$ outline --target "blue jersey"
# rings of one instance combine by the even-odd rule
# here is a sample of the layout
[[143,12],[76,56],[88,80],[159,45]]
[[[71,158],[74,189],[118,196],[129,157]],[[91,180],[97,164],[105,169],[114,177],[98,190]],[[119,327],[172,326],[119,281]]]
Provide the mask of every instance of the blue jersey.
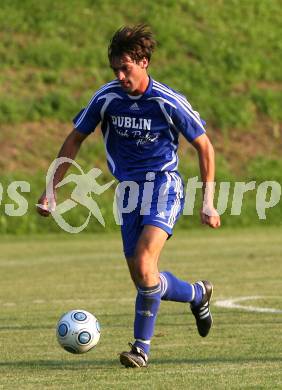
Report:
[[142,181],[148,172],[169,172],[176,171],[178,166],[178,159],[177,155],[179,132],[190,142],[205,132],[204,123],[197,112],[193,110],[191,106],[184,96],[165,85],[150,78],[149,84],[145,92],[141,95],[135,96],[127,94],[122,88],[118,80],[110,82],[102,87],[94,94],[87,107],[80,111],[73,120],[75,129],[81,133],[88,134],[95,130],[96,126],[101,122],[101,127],[104,139],[108,165],[111,172],[119,181],[129,180]]

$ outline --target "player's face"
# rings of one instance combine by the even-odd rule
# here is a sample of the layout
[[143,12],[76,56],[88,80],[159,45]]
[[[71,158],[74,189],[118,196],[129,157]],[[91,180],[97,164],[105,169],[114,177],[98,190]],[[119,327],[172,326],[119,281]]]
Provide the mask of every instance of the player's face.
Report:
[[147,72],[148,60],[145,58],[137,63],[133,60],[127,55],[120,57],[114,57],[110,64],[124,91],[129,94],[136,95],[144,93],[148,85],[149,80]]

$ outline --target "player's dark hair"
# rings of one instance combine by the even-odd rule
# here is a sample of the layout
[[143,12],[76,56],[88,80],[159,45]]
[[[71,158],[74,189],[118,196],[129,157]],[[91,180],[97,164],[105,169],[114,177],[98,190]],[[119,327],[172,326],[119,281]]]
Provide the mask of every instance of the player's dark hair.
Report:
[[108,56],[110,64],[112,59],[116,57],[120,58],[124,55],[129,55],[131,59],[137,62],[141,60],[145,57],[150,61],[152,53],[157,42],[154,40],[152,32],[148,26],[144,24],[139,24],[133,27],[125,26],[116,31],[112,38],[108,47]]

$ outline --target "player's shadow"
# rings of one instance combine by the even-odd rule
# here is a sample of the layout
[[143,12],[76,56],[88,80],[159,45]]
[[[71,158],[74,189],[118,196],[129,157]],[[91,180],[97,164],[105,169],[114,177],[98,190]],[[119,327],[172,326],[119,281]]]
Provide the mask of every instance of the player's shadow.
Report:
[[258,363],[260,362],[265,363],[282,362],[282,357],[268,357],[270,358],[262,357],[257,357],[253,356],[249,357],[243,356],[245,357],[220,357],[212,356],[214,357],[194,359],[196,358],[178,358],[168,357],[170,358],[163,357],[158,359],[152,359],[152,363],[155,365],[176,364],[203,365],[218,363],[232,364],[236,364],[240,365],[246,363]]
[[41,325],[41,324],[36,326],[28,325],[20,325],[22,326],[14,325],[16,326],[10,325],[4,326],[0,326],[0,331],[2,331],[9,330],[9,331],[13,330],[17,331],[28,330],[26,331],[41,329],[39,330],[53,329],[53,327],[51,326]]
[[106,369],[111,369],[115,366],[117,366],[117,359],[96,359],[91,360],[79,360],[81,361],[75,360],[71,361],[57,360],[52,360],[20,361],[16,361],[10,362],[0,361],[0,368],[9,367],[13,367],[14,369],[19,368],[37,369],[39,368],[43,370],[61,370],[59,369],[66,370],[70,369],[73,370],[79,370],[89,368],[101,369],[105,370]]
[[[101,369],[101,370],[117,368],[123,368],[119,363],[118,359],[96,359],[91,360],[70,361],[54,360],[19,361],[9,362],[0,362],[0,368],[10,368],[17,369],[25,368],[29,369],[54,370],[80,370],[89,368],[97,370]],[[239,365],[249,363],[257,363],[261,362],[264,363],[282,362],[282,357],[271,357],[267,358],[263,357],[241,357],[227,358],[214,356],[209,358],[201,358],[197,359],[189,358],[178,358],[172,357],[168,358],[164,357],[157,359],[153,358],[150,364],[153,366],[164,366],[168,364],[176,364],[183,365],[181,364],[197,365],[220,364],[237,364]]]

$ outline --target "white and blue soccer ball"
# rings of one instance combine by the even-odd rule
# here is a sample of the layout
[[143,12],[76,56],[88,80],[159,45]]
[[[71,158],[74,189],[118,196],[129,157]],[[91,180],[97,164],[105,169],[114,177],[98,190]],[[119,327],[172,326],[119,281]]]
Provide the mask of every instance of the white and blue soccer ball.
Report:
[[58,322],[56,330],[57,339],[62,348],[71,353],[77,354],[81,354],[86,352],[90,350],[96,346],[99,341],[100,337],[100,325],[96,317],[92,314],[87,311],[83,310],[72,310],[62,315]]

